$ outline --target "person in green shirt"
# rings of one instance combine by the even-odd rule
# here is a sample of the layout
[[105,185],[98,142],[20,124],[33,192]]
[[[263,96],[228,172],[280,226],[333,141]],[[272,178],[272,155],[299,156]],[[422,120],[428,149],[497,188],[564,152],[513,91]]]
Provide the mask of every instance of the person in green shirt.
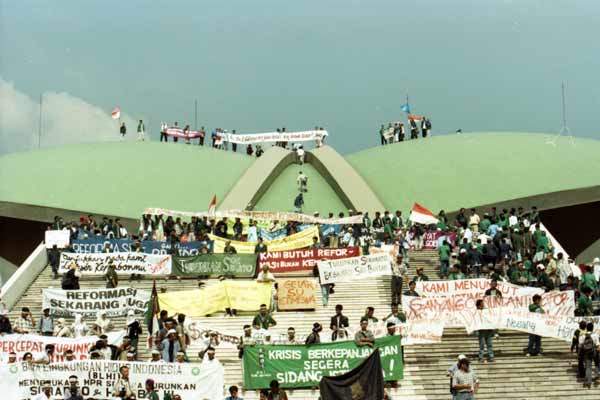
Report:
[[[541,351],[541,347],[542,337],[534,334],[530,334],[528,343],[527,352],[526,356],[535,356],[539,355]],[[536,313],[546,313],[541,306],[541,302],[542,298],[539,294],[535,294],[532,299],[533,303],[529,305],[529,312]]]
[[450,257],[451,249],[446,240],[444,240],[442,246],[438,249],[438,253],[440,261],[440,277],[443,278],[448,275],[448,270],[450,266]]
[[276,321],[272,317],[270,313],[268,313],[267,309],[266,304],[261,304],[259,313],[254,318],[252,324],[254,328],[258,330],[263,329],[268,330],[271,326],[276,326]]
[[403,227],[402,212],[398,210],[395,212],[395,216],[392,219],[392,228],[395,230],[402,229]]
[[546,292],[550,291],[554,289],[554,284],[550,278],[549,277],[545,270],[547,268],[542,264],[538,264],[537,268],[538,270],[538,287],[544,288]]
[[363,223],[367,229],[371,227],[371,220],[369,216],[368,212],[365,212],[363,218]]
[[581,316],[592,316],[593,314],[592,291],[592,289],[586,286],[582,288],[582,293],[578,300],[577,305],[576,315]]
[[423,281],[429,281],[429,280],[428,276],[423,273],[423,267],[417,267],[416,271],[417,273],[417,274],[413,279],[414,282]]
[[545,254],[548,254],[550,250],[550,246],[548,238],[545,231],[541,231],[541,235],[537,237],[536,244],[538,252],[543,250]]
[[580,286],[580,290],[584,291],[583,290],[584,287],[588,287],[593,290],[591,291],[594,292],[598,288],[598,284],[597,282],[591,266],[586,266],[585,271],[581,278]]
[[487,232],[489,227],[491,224],[490,218],[488,213],[485,213],[483,218],[480,222],[479,226],[480,232]]
[[448,279],[451,280],[459,280],[466,279],[465,275],[461,272],[458,264],[455,264],[452,268],[452,272],[449,274]]
[[442,231],[446,230],[448,221],[444,210],[440,210],[437,217],[439,222],[438,221],[437,228]]
[[256,254],[265,252],[269,251],[267,249],[267,247],[264,243],[262,238],[260,236],[254,250],[255,255]]
[[407,319],[405,313],[401,310],[399,310],[399,305],[395,303],[391,305],[391,313],[383,319],[387,322],[392,322],[395,324],[405,323]]
[[365,319],[367,320],[369,324],[378,322],[378,320],[374,315],[374,307],[373,307],[370,306],[366,308],[365,313],[365,315],[360,320]]
[[154,388],[155,387],[155,383],[153,379],[147,379],[145,383],[146,395],[144,398],[148,400],[159,400],[159,396],[157,392]]

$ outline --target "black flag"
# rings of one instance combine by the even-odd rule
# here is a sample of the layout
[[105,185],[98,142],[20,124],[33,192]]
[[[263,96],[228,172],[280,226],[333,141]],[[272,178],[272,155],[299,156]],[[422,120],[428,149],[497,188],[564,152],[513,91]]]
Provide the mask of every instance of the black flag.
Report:
[[369,357],[365,359],[362,363],[352,370],[342,375],[333,377],[323,377],[320,382],[320,395],[322,400],[379,400],[383,399],[384,393],[384,380],[379,350],[375,349]]

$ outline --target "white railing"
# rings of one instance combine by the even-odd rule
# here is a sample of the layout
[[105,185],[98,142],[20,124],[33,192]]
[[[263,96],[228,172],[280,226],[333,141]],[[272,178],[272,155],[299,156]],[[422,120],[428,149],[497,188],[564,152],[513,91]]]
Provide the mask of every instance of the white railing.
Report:
[[17,270],[1,288],[0,293],[4,304],[10,311],[17,303],[21,297],[42,271],[48,262],[46,249],[43,242],[37,246],[37,247]]

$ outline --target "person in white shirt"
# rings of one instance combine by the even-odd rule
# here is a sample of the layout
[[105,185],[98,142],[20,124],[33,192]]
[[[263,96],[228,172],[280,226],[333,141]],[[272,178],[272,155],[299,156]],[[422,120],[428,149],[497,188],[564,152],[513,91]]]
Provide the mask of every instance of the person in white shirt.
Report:
[[259,282],[274,282],[276,281],[272,273],[269,272],[269,268],[268,264],[264,264],[260,273],[259,273],[256,281]]
[[106,316],[106,311],[99,311],[97,314],[97,318],[93,324],[92,323],[92,328],[95,334],[98,336],[105,334],[109,332],[113,329],[113,325],[111,321]]
[[71,329],[67,324],[65,318],[60,318],[56,321],[55,328],[55,335],[53,336],[60,337],[73,337]]
[[50,384],[51,383],[44,383],[43,387],[42,388],[42,393],[38,394],[34,399],[35,400],[47,400],[51,399],[52,395],[52,388]]
[[593,260],[593,272],[597,281],[600,281],[600,259],[599,257],[595,257]]
[[71,328],[73,333],[73,337],[78,338],[80,338],[88,335],[89,333],[89,329],[87,325],[83,320],[83,318],[81,314],[75,314],[75,320]]
[[298,174],[296,181],[300,192],[303,193],[307,192],[307,186],[308,176],[304,175],[302,171],[301,170]]
[[304,164],[305,152],[302,145],[300,145],[297,149],[296,151],[298,162],[301,166],[302,165]]
[[155,362],[153,363],[160,362],[165,362],[162,359],[160,351],[156,349],[153,349],[151,355],[151,360],[150,358],[149,362]]

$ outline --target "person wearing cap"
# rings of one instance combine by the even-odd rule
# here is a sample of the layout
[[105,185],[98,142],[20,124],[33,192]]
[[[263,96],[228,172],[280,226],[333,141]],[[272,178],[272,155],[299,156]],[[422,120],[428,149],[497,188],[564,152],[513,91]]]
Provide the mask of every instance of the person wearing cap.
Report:
[[538,283],[538,287],[543,288],[546,292],[550,291],[554,289],[554,284],[546,272],[546,268],[545,265],[541,263],[537,265],[538,275],[537,281]]
[[307,337],[305,341],[305,345],[319,344],[321,343],[320,338],[320,332],[322,331],[322,327],[320,323],[316,322],[313,325],[312,331],[311,332]]
[[37,326],[37,330],[41,336],[53,336],[54,332],[54,322],[53,318],[50,314],[50,309],[46,307],[43,311],[43,314],[38,321]]
[[161,352],[157,349],[153,349],[151,353],[151,360],[150,358],[149,362],[164,362],[161,357]]
[[146,397],[145,395],[144,399],[151,400],[159,400],[159,396],[157,391],[155,389],[155,383],[153,379],[147,379],[145,382]]
[[453,395],[453,399],[458,400],[475,400],[474,394],[476,394],[479,386],[479,381],[476,375],[470,368],[470,363],[467,357],[458,361],[457,368],[452,377],[452,384],[451,388],[456,392]]
[[17,362],[17,354],[13,351],[12,350],[9,354],[8,358],[6,362],[8,364],[18,363]]
[[119,368],[119,378],[115,381],[112,392],[113,396],[121,398],[121,399],[125,399],[133,395],[133,393],[129,379],[129,366],[124,365]]
[[170,329],[167,333],[167,337],[162,341],[161,345],[162,355],[162,359],[167,362],[175,362],[175,357],[177,352],[181,351],[181,347],[178,339],[177,338],[177,333],[175,329]]
[[176,355],[176,359],[175,362],[178,363],[186,363],[187,361],[185,358],[185,354],[183,351],[179,351]]
[[16,333],[22,334],[35,333],[34,325],[35,327],[35,321],[28,307],[23,307],[21,313],[20,318],[18,318],[15,324],[14,331]]
[[261,304],[260,307],[259,313],[255,316],[253,320],[252,325],[255,329],[260,330],[261,328],[267,330],[271,327],[278,325],[276,322],[268,311],[266,304]]
[[356,332],[354,339],[356,345],[360,347],[361,346],[366,346],[373,347],[375,342],[374,336],[369,329],[368,331],[369,319],[365,317],[362,317],[360,323],[360,330]]
[[416,268],[416,272],[417,274],[413,279],[414,282],[425,281],[429,281],[429,280],[428,276],[424,274],[422,265]]

